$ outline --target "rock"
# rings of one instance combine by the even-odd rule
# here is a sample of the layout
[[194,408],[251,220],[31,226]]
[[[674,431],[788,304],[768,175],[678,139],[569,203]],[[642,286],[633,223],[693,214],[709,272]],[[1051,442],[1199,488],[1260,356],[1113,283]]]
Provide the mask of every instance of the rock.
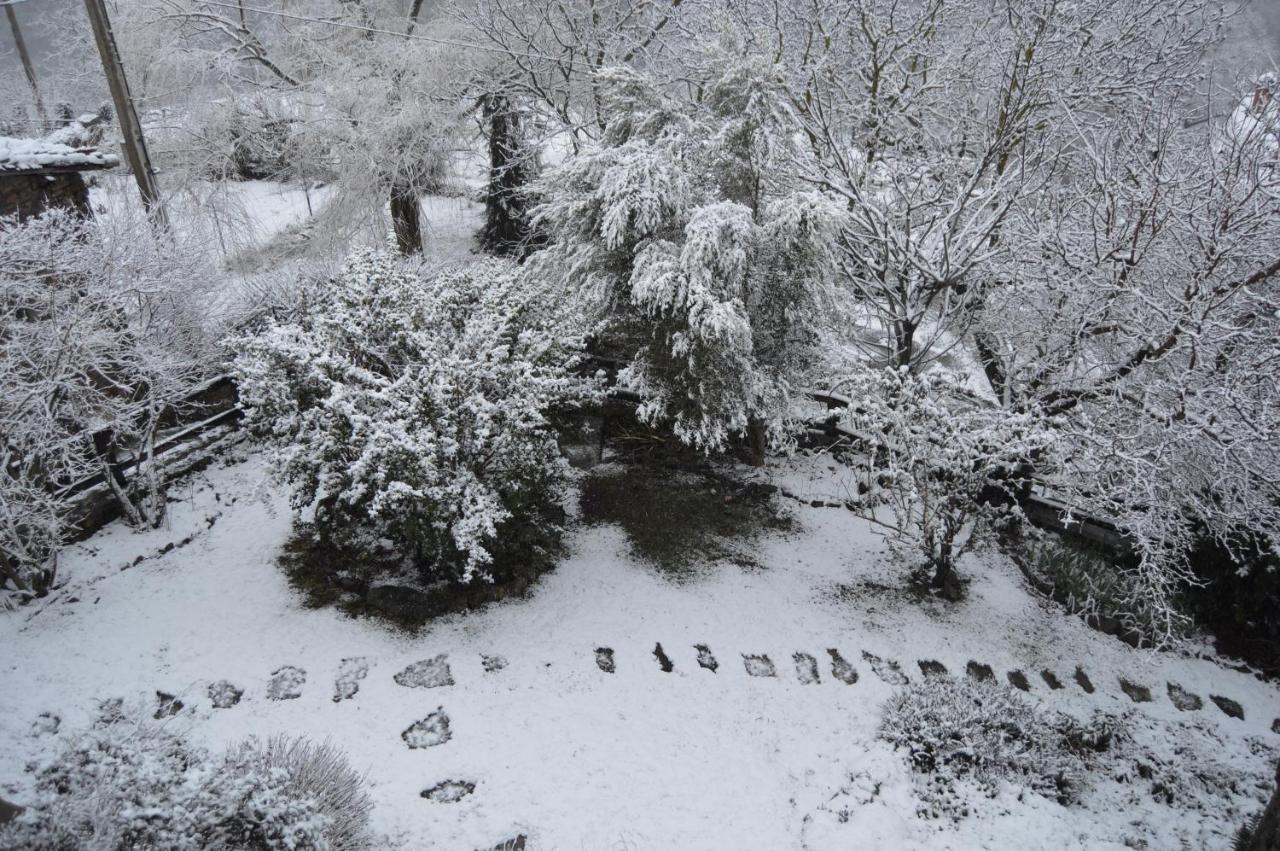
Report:
[[594,651],[597,665],[603,672],[611,674],[615,672],[616,668],[614,657],[614,652],[611,648],[601,647]]
[[1225,714],[1231,717],[1241,720],[1245,718],[1242,706],[1237,702],[1231,699],[1225,697],[1214,695],[1210,695],[1210,700]]
[[301,689],[306,681],[306,670],[292,666],[284,666],[273,672],[267,688],[267,699],[276,701],[296,699],[301,696]]
[[468,781],[447,780],[421,792],[421,797],[440,803],[455,803],[474,792],[476,783]]
[[909,681],[908,677],[902,672],[898,663],[893,660],[884,660],[873,654],[863,651],[862,656],[876,675],[880,679],[888,684],[896,686],[906,685]]
[[969,677],[978,681],[994,681],[995,677],[994,671],[990,665],[979,663],[971,659],[966,666],[966,672]]
[[431,688],[454,685],[450,667],[447,661],[447,654],[439,654],[431,659],[419,661],[410,665],[394,676],[395,682],[402,686],[414,688]]
[[173,695],[162,691],[156,690],[157,704],[157,708],[153,716],[157,720],[171,717],[179,713],[184,707],[184,702]]
[[1203,701],[1198,695],[1188,692],[1179,685],[1169,682],[1167,686],[1167,692],[1170,700],[1180,711],[1193,711],[1201,709],[1203,705]]
[[827,651],[832,661],[832,675],[835,679],[848,685],[855,684],[858,680],[858,673],[853,667],[840,653],[837,649],[829,648]]
[[1149,688],[1141,685],[1135,684],[1123,678],[1119,678],[1119,683],[1122,690],[1133,702],[1138,703],[1151,702],[1153,699]]
[[820,678],[817,661],[812,655],[806,653],[798,652],[793,655],[798,680],[802,684],[819,684]]
[[211,684],[208,688],[207,693],[215,709],[231,708],[239,703],[243,694],[243,690],[227,680],[222,680]]
[[941,663],[935,660],[918,660],[918,665],[921,671],[924,676],[946,676],[948,673],[947,668]]
[[697,653],[697,661],[700,667],[712,671],[714,674],[718,669],[718,662],[706,644],[698,644],[694,646]]
[[747,674],[753,677],[776,677],[776,670],[774,665],[767,655],[762,654],[756,655],[743,654],[744,666]]
[[1008,672],[1007,677],[1009,683],[1016,688],[1024,692],[1030,692],[1030,684],[1024,673],[1018,670]]
[[402,738],[411,750],[437,746],[445,743],[451,738],[450,719],[444,712],[442,707],[438,707],[437,711],[429,714],[425,719],[415,722],[402,732]]
[[1052,690],[1059,690],[1063,688],[1063,685],[1054,672],[1047,669],[1041,671],[1041,677],[1050,688]]
[[335,703],[352,698],[359,691],[359,682],[367,676],[369,665],[367,660],[363,657],[350,657],[342,660],[335,682],[335,693],[333,699]]
[[504,656],[496,655],[488,655],[482,654],[482,662],[483,668],[486,673],[493,673],[503,670],[508,664]]

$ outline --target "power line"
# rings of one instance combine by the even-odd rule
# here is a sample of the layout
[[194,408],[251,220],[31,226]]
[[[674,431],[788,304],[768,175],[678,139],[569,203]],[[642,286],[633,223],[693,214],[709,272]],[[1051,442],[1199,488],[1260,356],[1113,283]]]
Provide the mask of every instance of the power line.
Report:
[[[201,0],[205,4],[238,11],[243,11],[370,33],[389,35],[409,40],[417,40],[440,45],[460,47],[495,53],[509,57],[516,54],[509,50],[503,48],[452,39],[448,39],[395,31],[334,20],[310,17],[286,12],[245,6],[212,0]],[[561,61],[556,57],[529,51],[525,51],[517,55],[549,61]]]

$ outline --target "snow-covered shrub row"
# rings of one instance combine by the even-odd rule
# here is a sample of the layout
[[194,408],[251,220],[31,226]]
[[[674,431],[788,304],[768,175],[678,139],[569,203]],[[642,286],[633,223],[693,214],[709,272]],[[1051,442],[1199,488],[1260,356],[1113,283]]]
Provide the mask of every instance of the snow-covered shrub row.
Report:
[[1045,470],[1055,437],[1044,421],[1032,415],[975,404],[961,394],[955,380],[939,370],[916,376],[905,367],[889,367],[882,370],[859,370],[839,385],[852,401],[840,414],[840,425],[859,436],[851,456],[859,479],[859,502],[870,518],[890,529],[890,542],[905,557],[933,571],[932,584],[947,593],[955,592],[955,561],[992,529],[1023,519],[1017,504],[1018,489],[1026,485],[1024,467],[1034,459]]
[[923,816],[959,818],[967,813],[965,798],[971,790],[993,797],[1002,782],[1016,783],[1065,804],[1077,801],[1084,785],[1087,763],[1085,754],[1107,741],[1112,734],[1101,721],[1094,729],[1085,727],[1064,715],[1047,713],[1005,684],[968,678],[927,677],[900,690],[887,704],[879,735],[908,753],[912,769],[917,773]]
[[264,744],[250,739],[217,758],[192,746],[162,724],[106,715],[93,728],[70,739],[64,750],[48,763],[34,767],[35,796],[19,819],[0,829],[0,850],[58,849],[62,851],[123,851],[127,849],[250,849],[278,851],[350,851],[374,847],[367,823],[371,805],[361,776],[351,768],[342,752],[302,740],[274,739]]
[[313,506],[320,535],[388,540],[424,578],[468,581],[488,576],[494,548],[511,521],[546,523],[540,510],[555,498],[566,469],[558,450],[549,413],[590,400],[595,384],[574,374],[579,343],[565,332],[573,324],[547,296],[518,279],[514,265],[494,259],[442,274],[422,274],[385,253],[363,252],[353,257],[344,273],[308,302],[295,322],[269,324],[258,333],[233,340],[240,393],[252,427],[279,445],[278,475],[295,485],[294,504],[299,511]]
[[802,154],[796,142],[799,126],[779,68],[763,60],[718,58],[710,63],[702,98],[695,103],[669,97],[657,81],[631,69],[604,69],[599,82],[608,125],[602,141],[543,176],[534,222],[551,244],[530,260],[529,268],[579,298],[603,339],[624,349],[628,364],[618,378],[642,396],[641,418],[671,423],[679,440],[707,451],[721,450],[732,436],[748,434],[758,461],[769,443],[785,442],[792,396],[817,338],[814,323],[828,319],[826,246],[839,205],[787,178],[786,161]]
[[174,234],[156,237],[142,220],[83,221],[59,211],[26,221],[0,220],[0,436],[0,592],[41,593],[53,579],[57,553],[64,534],[53,489],[106,469],[121,457],[142,457],[140,468],[129,476],[107,476],[129,522],[144,526],[159,524],[164,510],[164,472],[151,450],[166,415],[212,369],[213,350],[200,309],[203,286],[216,279],[198,251],[190,251]]

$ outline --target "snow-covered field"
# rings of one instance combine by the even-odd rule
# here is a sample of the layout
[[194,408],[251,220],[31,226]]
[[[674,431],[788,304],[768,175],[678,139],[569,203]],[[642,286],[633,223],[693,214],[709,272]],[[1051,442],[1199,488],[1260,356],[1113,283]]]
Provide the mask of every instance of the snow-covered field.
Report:
[[[22,767],[92,720],[98,700],[119,697],[142,713],[155,711],[157,690],[176,694],[186,707],[168,721],[209,747],[284,731],[339,743],[368,777],[376,803],[375,826],[394,848],[486,848],[522,833],[536,849],[695,849],[1227,847],[1241,817],[1265,799],[1280,738],[1271,728],[1280,707],[1276,688],[1215,662],[1135,651],[1028,595],[1015,568],[990,552],[969,559],[970,594],[960,605],[922,602],[895,591],[902,579],[869,526],[844,510],[804,502],[838,497],[840,478],[821,460],[793,458],[757,474],[801,498],[780,500],[795,520],[789,531],[766,532],[752,546],[755,566],[705,562],[679,582],[634,556],[620,528],[575,523],[566,559],[523,598],[440,620],[414,634],[304,606],[275,563],[292,524],[285,495],[264,482],[265,460],[243,443],[226,461],[176,488],[168,528],[142,534],[114,524],[64,555],[62,587],[47,600],[0,618],[0,795],[21,802],[28,785]],[[972,815],[958,823],[918,817],[906,758],[875,738],[882,706],[894,689],[875,673],[864,653],[895,661],[915,680],[920,660],[934,660],[961,676],[969,660],[1028,675],[1032,699],[1083,718],[1095,710],[1133,714],[1157,751],[1194,776],[1216,760],[1241,777],[1241,790],[1200,811],[1156,802],[1145,780],[1098,774],[1082,806],[1068,807],[1010,787],[991,800],[975,795]],[[394,676],[414,663],[444,655],[452,684],[421,688],[398,684]],[[296,699],[269,700],[268,685],[284,665],[306,672]],[[456,803],[424,799],[421,792],[449,780],[476,784]],[[1204,697],[1203,709],[1181,712],[1165,694],[1170,682]],[[244,692],[236,706],[213,708],[208,686],[226,680]],[[449,719],[447,741],[411,749],[402,734],[430,717],[424,744],[441,738],[441,714]],[[859,671],[853,685],[832,677],[829,650],[836,650]],[[1154,701],[1136,705],[1119,689],[1119,677],[1151,687]],[[750,676],[746,655],[768,655],[777,676]],[[1229,718],[1208,699],[1213,694],[1239,702],[1245,719]],[[715,671],[697,664],[696,644],[706,645],[719,664]],[[596,665],[599,648],[613,649],[615,673]],[[818,659],[821,681],[803,682],[806,659]],[[1080,665],[1097,689],[1087,695],[1072,677]],[[674,666],[664,673],[653,653],[658,642]],[[1064,687],[1050,690],[1040,671],[1054,671]],[[57,733],[41,713],[59,716]]]

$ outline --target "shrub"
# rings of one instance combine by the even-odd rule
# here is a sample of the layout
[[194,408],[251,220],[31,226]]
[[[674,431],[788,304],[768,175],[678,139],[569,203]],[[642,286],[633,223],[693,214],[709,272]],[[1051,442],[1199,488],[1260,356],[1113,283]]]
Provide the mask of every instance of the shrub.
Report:
[[273,739],[264,746],[252,740],[234,748],[223,758],[212,758],[160,724],[106,716],[95,727],[73,739],[53,762],[35,769],[35,799],[20,817],[0,830],[0,851],[23,849],[56,849],[60,851],[146,849],[256,849],[260,851],[311,849],[359,849],[373,847],[366,823],[371,805],[363,789],[363,779],[351,769],[340,752],[302,740]]
[[927,677],[900,690],[888,703],[880,730],[881,738],[908,751],[911,766],[923,781],[921,791],[925,815],[958,817],[967,814],[958,784],[970,783],[987,796],[994,795],[1001,781],[1020,783],[1040,794],[1064,804],[1077,801],[1083,786],[1086,751],[1104,748],[1111,734],[1104,727],[1088,728],[1063,715],[1045,713],[1005,684],[947,677]]
[[320,534],[341,541],[385,539],[428,579],[491,579],[490,566],[501,536],[518,524],[554,528],[549,511],[566,471],[553,434],[550,411],[594,398],[594,384],[575,376],[577,342],[560,337],[563,318],[548,316],[534,291],[517,283],[513,265],[496,259],[435,276],[420,275],[386,254],[358,253],[329,290],[306,305],[295,322],[269,324],[260,333],[232,341],[241,353],[234,366],[251,426],[281,446],[277,472],[295,486],[295,508],[315,507],[315,524]]
[[1114,563],[1099,553],[1046,538],[1039,541],[1031,552],[1029,567],[1037,580],[1048,585],[1050,594],[1070,612],[1082,616],[1090,625],[1140,646],[1156,646],[1185,637],[1189,627],[1186,615],[1143,592],[1142,585],[1121,566]]
[[[890,543],[924,558],[924,566],[933,571],[932,584],[950,597],[958,593],[954,564],[987,530],[1022,519],[1016,498],[1025,481],[1025,468],[1033,458],[1043,467],[1054,437],[1036,416],[977,406],[963,395],[955,378],[939,373],[915,376],[904,367],[858,371],[843,384],[853,402],[841,413],[841,424],[859,437],[854,464],[860,475],[861,505],[872,520],[891,529]],[[877,509],[888,507],[889,517],[883,520]]]

